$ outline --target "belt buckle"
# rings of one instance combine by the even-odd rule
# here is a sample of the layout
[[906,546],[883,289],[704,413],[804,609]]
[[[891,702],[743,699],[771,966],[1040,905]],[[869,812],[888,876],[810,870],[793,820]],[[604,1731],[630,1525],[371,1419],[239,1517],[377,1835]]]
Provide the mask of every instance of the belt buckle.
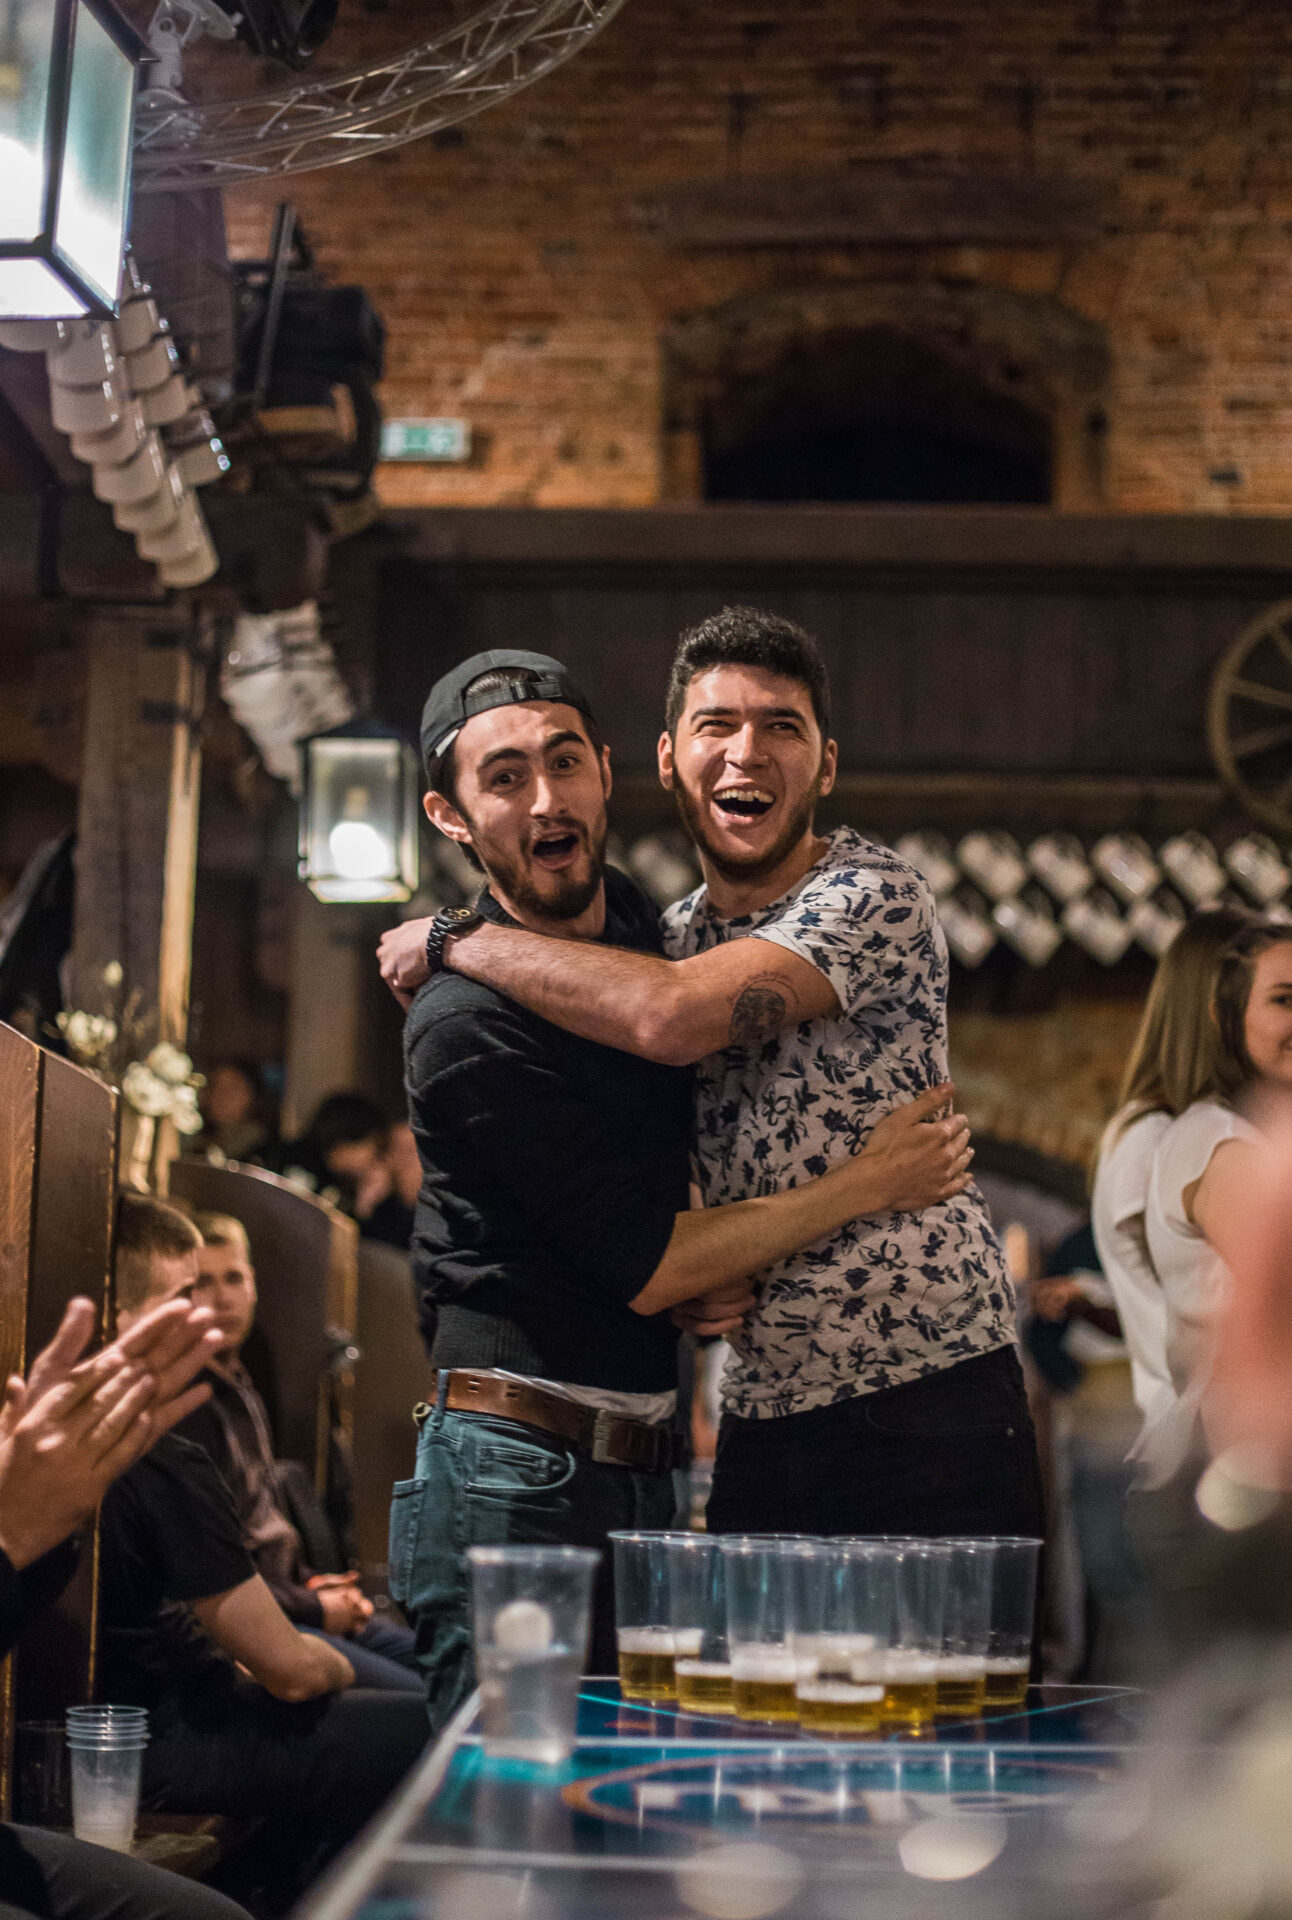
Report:
[[649,1461],[639,1456],[646,1451],[643,1443],[647,1435],[633,1433],[625,1449],[616,1446],[611,1438],[613,1427],[630,1425],[623,1418],[599,1408],[595,1413],[592,1432],[591,1457],[595,1463],[617,1465],[632,1468],[650,1468],[656,1464],[657,1447],[650,1448],[652,1457]]

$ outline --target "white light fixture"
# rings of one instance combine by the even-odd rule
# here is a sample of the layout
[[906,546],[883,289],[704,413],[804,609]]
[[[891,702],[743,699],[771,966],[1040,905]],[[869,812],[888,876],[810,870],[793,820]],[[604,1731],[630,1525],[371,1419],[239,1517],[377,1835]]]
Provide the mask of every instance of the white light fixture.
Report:
[[927,832],[906,834],[896,842],[895,850],[900,857],[913,867],[926,879],[937,899],[954,890],[961,877],[946,837],[939,833]]
[[1292,877],[1276,843],[1266,835],[1250,834],[1232,843],[1224,854],[1225,867],[1253,901],[1262,907],[1268,907],[1285,893],[1292,882]]
[[1062,943],[1063,935],[1055,920],[1048,900],[1038,887],[1028,887],[1021,895],[1009,897],[998,902],[993,909],[992,918],[1004,939],[1033,967],[1044,967]]
[[986,902],[972,886],[962,885],[954,892],[939,900],[937,911],[949,948],[962,965],[974,969],[983,962],[997,943],[997,934],[989,915]]
[[116,312],[129,205],[136,79],[143,43],[107,0],[0,0],[0,318],[65,319]]
[[1068,935],[1104,966],[1114,966],[1123,956],[1133,937],[1130,927],[1119,911],[1114,896],[1104,888],[1096,887],[1089,893],[1071,902],[1062,913],[1061,922]]
[[1174,836],[1159,848],[1159,858],[1163,867],[1174,884],[1190,903],[1197,907],[1209,906],[1219,900],[1226,887],[1226,874],[1218,859],[1213,844],[1199,832],[1191,830]]
[[1010,834],[1002,832],[973,832],[963,837],[956,850],[956,856],[965,873],[994,902],[1018,893],[1029,877],[1017,841]]
[[1181,899],[1169,888],[1163,887],[1136,903],[1127,916],[1127,923],[1136,941],[1155,959],[1161,959],[1188,920],[1188,911]]
[[400,735],[375,720],[353,720],[301,742],[303,777],[299,871],[318,899],[328,902],[407,901],[418,885],[418,822],[419,782],[416,756]]
[[1136,834],[1108,834],[1098,841],[1091,852],[1091,863],[1114,895],[1126,904],[1131,904],[1153,892],[1161,881],[1161,872],[1147,842]]
[[1026,857],[1033,872],[1060,904],[1066,904],[1087,891],[1094,883],[1094,874],[1087,859],[1081,842],[1075,835],[1065,832],[1053,832],[1039,837],[1027,848]]

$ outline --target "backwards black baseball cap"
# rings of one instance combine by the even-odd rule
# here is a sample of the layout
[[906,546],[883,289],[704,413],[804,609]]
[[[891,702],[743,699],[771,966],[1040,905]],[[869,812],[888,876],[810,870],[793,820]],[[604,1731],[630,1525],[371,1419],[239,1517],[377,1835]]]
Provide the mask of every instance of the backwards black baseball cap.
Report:
[[[594,721],[589,700],[561,662],[550,656],[517,648],[479,652],[444,675],[433,687],[424,706],[420,734],[421,749],[429,777],[433,779],[438,760],[451,745],[462,725],[476,714],[507,705],[548,700],[572,706]],[[467,689],[481,676],[495,672],[525,674],[525,682],[468,693]]]

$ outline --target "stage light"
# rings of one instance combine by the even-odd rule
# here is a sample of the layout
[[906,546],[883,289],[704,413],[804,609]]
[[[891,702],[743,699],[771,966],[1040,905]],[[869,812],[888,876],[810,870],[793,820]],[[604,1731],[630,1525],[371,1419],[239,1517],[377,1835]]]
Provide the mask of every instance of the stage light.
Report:
[[1282,897],[1292,882],[1292,876],[1276,843],[1264,834],[1249,834],[1231,844],[1224,854],[1224,862],[1228,871],[1259,906],[1267,908]]
[[220,5],[234,23],[238,36],[259,55],[276,59],[296,68],[304,66],[323,44],[334,25],[338,9],[338,0],[219,0]]
[[1089,890],[1094,883],[1095,876],[1087,860],[1080,840],[1070,833],[1054,832],[1039,837],[1027,848],[1026,857],[1033,872],[1060,904],[1065,905]]
[[1090,856],[1093,866],[1117,898],[1129,905],[1153,892],[1161,881],[1161,872],[1149,846],[1140,836],[1133,834],[1108,834],[1095,844]]
[[116,311],[129,206],[136,77],[143,44],[106,0],[0,0],[0,318],[68,319]]
[[302,742],[303,786],[300,844],[300,873],[318,899],[329,902],[403,901],[411,897],[418,884],[418,782],[416,757],[400,735],[372,720],[353,720]]
[[1194,907],[1210,906],[1219,900],[1226,888],[1226,874],[1210,841],[1198,831],[1188,831],[1172,837],[1158,850],[1161,864],[1174,884]]
[[1019,893],[1029,875],[1016,840],[1006,832],[980,832],[967,834],[956,848],[956,856],[964,872],[993,902]]

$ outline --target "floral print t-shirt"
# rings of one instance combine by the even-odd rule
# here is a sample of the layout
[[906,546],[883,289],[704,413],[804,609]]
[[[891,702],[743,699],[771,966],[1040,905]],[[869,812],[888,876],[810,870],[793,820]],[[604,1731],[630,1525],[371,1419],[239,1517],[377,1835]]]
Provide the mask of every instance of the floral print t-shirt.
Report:
[[[930,889],[921,875],[891,852],[844,828],[830,834],[827,851],[791,892],[751,915],[721,921],[700,888],[663,915],[666,952],[679,960],[735,938],[757,937],[799,955],[826,976],[840,1001],[838,1016],[785,1028],[763,1046],[730,1046],[700,1062],[697,1071],[697,1153],[704,1204],[715,1205],[766,1195],[814,1177],[863,1146],[875,1123],[895,1106],[948,1077],[946,1029],[947,951]],[[864,1217],[755,1277],[758,1304],[731,1342],[735,1354],[723,1377],[724,1406],[736,1416],[761,1418],[797,1413],[910,1381],[1014,1342],[1013,1292],[980,1194],[972,1187],[956,1198],[919,1212]]]

